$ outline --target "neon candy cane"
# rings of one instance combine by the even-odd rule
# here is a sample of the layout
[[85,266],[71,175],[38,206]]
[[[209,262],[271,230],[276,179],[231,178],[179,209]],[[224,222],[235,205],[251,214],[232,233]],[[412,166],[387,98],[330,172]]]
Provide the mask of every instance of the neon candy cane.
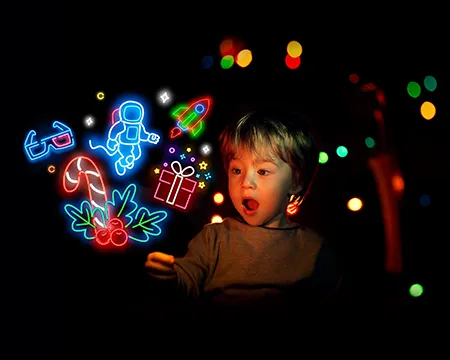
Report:
[[[108,209],[105,209],[105,205],[107,201],[106,189],[100,171],[94,162],[86,156],[80,156],[71,160],[65,169],[63,179],[63,186],[65,191],[69,193],[76,191],[79,187],[83,177],[84,178],[88,187],[88,193],[90,202],[93,208],[101,208],[106,210],[108,215]],[[93,218],[95,223],[104,229],[105,227],[100,214],[96,213]]]

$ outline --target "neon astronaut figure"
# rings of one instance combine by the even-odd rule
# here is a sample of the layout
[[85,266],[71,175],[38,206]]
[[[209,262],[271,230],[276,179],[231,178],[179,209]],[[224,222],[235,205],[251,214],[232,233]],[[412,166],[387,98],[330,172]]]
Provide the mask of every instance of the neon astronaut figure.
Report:
[[111,127],[108,134],[108,138],[106,144],[106,148],[101,145],[94,146],[89,142],[91,148],[94,149],[102,148],[110,157],[119,153],[120,157],[115,163],[115,168],[118,175],[123,176],[128,169],[132,169],[137,161],[141,156],[141,142],[146,142],[156,144],[160,141],[160,136],[154,133],[147,132],[142,122],[144,118],[144,107],[138,102],[130,100],[121,104],[118,111],[119,119]]

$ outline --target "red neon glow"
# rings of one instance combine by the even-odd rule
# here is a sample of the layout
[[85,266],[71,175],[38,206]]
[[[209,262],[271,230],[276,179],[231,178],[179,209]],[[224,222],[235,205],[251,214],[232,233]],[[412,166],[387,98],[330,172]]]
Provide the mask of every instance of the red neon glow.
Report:
[[101,245],[107,245],[110,241],[114,245],[118,247],[124,246],[127,242],[128,238],[128,235],[124,228],[123,222],[119,218],[114,218],[109,220],[107,224],[107,228],[101,228],[96,234],[96,238],[97,242]]
[[287,214],[290,216],[295,215],[298,211],[298,206],[294,204],[289,204],[287,207]]
[[116,109],[112,112],[111,119],[112,126],[115,122],[116,115],[119,110],[119,108]]
[[[69,193],[75,192],[79,187],[84,178],[85,183],[86,181],[88,192],[88,197],[93,208],[104,208],[107,201],[106,188],[100,171],[95,163],[89,158],[82,155],[71,160],[66,167],[63,174],[63,187],[66,192]],[[97,235],[97,228],[99,225],[102,229],[105,227],[98,215],[93,217],[93,224],[95,227],[95,231]],[[108,216],[108,211],[106,208],[105,210]]]
[[182,132],[180,128],[176,127],[175,127],[171,129],[170,134],[170,139],[174,139],[182,135]]

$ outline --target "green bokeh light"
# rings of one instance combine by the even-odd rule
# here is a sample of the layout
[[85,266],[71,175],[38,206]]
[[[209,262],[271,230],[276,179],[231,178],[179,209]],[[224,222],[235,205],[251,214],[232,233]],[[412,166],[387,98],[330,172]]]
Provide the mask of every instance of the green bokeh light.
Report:
[[224,69],[228,69],[232,67],[234,63],[234,57],[230,55],[225,55],[221,60],[221,67]]
[[421,88],[420,85],[416,82],[409,82],[407,86],[407,91],[409,95],[413,98],[418,98],[421,92]]
[[319,155],[319,163],[321,164],[325,164],[328,160],[328,156],[326,152],[320,152]]
[[418,297],[422,295],[423,293],[423,287],[419,284],[414,284],[410,287],[409,291],[410,295],[414,297]]
[[437,83],[436,79],[432,76],[426,76],[424,80],[424,85],[427,90],[431,92],[435,91],[437,87]]
[[336,151],[337,155],[342,158],[346,157],[348,155],[348,151],[346,147],[342,146],[339,146]]
[[375,141],[372,137],[368,137],[365,139],[365,143],[368,148],[372,148],[375,147]]

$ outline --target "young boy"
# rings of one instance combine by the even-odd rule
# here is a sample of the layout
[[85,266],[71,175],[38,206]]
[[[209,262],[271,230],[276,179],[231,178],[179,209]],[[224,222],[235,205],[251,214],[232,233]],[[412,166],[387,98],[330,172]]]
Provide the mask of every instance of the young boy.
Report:
[[228,126],[222,133],[219,140],[224,163],[228,178],[229,195],[235,208],[240,216],[236,218],[225,218],[222,223],[207,224],[199,234],[189,243],[187,254],[181,258],[157,252],[149,254],[145,265],[152,278],[164,280],[172,284],[186,297],[207,300],[201,304],[213,304],[220,309],[285,310],[294,309],[306,302],[319,302],[335,291],[339,277],[334,257],[322,239],[314,232],[289,221],[286,210],[292,195],[302,199],[307,194],[318,165],[318,154],[313,137],[304,127],[302,120],[291,115],[256,110]]

